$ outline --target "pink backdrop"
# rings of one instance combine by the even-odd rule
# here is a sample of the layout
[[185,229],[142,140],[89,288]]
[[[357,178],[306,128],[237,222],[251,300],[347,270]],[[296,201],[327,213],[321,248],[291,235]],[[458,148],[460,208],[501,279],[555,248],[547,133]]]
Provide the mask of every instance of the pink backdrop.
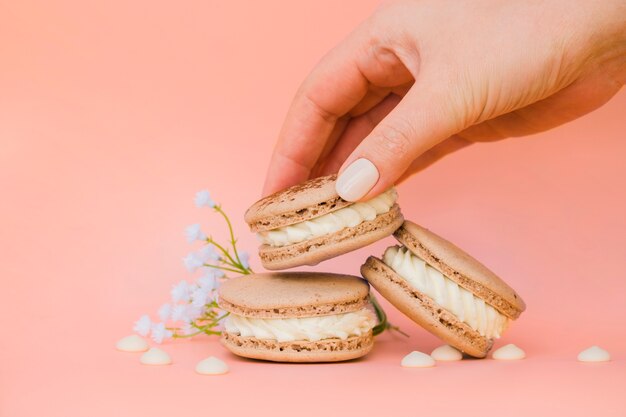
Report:
[[[223,2],[209,1],[18,1],[0,3],[0,294],[0,416],[172,416],[272,412],[276,415],[362,414],[399,415],[503,412],[510,416],[541,412],[613,416],[626,414],[626,313],[625,132],[623,92],[597,112],[559,129],[536,136],[471,147],[447,158],[399,187],[404,215],[451,239],[498,272],[526,299],[528,310],[497,345],[513,342],[527,350],[528,360],[512,363],[471,360],[412,371],[399,367],[400,358],[413,349],[428,351],[441,343],[388,306],[391,319],[412,335],[409,339],[389,334],[380,337],[374,352],[363,360],[337,365],[294,365],[259,363],[235,358],[209,338],[164,344],[176,363],[168,367],[139,366],[138,355],[115,352],[114,341],[130,333],[132,322],[145,312],[153,313],[167,298],[171,284],[187,276],[180,259],[190,250],[181,233],[185,225],[200,221],[218,237],[225,232],[215,216],[192,205],[193,192],[207,187],[234,218],[242,246],[253,249],[257,243],[242,221],[243,212],[259,195],[271,147],[293,92],[318,58],[375,8],[375,1]],[[365,257],[394,242],[391,238],[316,268],[355,274]],[[222,377],[201,377],[192,371],[197,361],[212,354],[228,361],[232,373]],[[575,362],[577,352],[596,343],[613,353],[612,363],[591,365]]]

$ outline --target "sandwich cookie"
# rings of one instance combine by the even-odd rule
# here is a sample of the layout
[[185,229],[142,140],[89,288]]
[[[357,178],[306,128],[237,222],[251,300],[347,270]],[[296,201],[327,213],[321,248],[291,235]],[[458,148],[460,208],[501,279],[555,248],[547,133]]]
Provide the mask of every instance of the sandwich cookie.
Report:
[[335,191],[336,175],[331,175],[310,180],[261,199],[250,207],[245,214],[245,220],[257,235],[261,243],[259,255],[264,268],[272,270],[285,269],[302,265],[314,265],[320,262],[365,246],[392,234],[404,221],[397,202],[397,192],[392,188],[368,201],[352,203],[342,199]]
[[518,294],[490,270],[456,246],[426,229],[408,221],[393,234],[403,246],[388,247],[381,260],[371,256],[361,268],[362,275],[387,299],[410,318],[457,349],[472,356],[483,358],[491,348],[494,339],[499,338],[511,320],[516,319],[526,307]]
[[219,306],[230,313],[225,319],[221,339],[222,344],[233,353],[243,357],[282,362],[332,362],[358,358],[368,353],[373,347],[372,329],[378,323],[369,300],[369,285],[361,278],[337,274],[296,272],[292,273],[272,273],[247,275],[227,280],[219,288]]

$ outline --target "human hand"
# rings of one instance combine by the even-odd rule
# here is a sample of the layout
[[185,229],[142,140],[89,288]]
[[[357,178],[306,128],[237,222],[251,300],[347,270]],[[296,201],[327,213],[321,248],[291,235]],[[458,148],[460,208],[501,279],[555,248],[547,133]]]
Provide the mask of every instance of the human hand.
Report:
[[371,198],[447,154],[477,141],[490,141],[544,131],[586,114],[609,100],[626,81],[626,0],[591,2],[583,0],[523,1],[513,0],[411,1],[403,0],[383,6],[323,58],[302,84],[290,107],[273,154],[264,189],[265,195],[312,177],[338,172],[337,191],[346,200],[353,201]]

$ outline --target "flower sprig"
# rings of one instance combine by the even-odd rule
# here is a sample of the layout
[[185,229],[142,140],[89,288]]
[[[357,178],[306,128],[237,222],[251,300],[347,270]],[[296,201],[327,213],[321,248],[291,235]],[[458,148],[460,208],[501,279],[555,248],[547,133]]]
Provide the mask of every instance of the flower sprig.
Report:
[[212,237],[206,235],[202,230],[200,224],[192,224],[185,229],[185,236],[189,244],[200,240],[204,245],[198,250],[190,253],[182,259],[185,267],[191,274],[202,269],[202,275],[193,282],[183,280],[174,285],[170,292],[171,300],[160,307],[158,311],[159,321],[152,321],[149,315],[144,315],[135,323],[134,331],[143,336],[150,336],[157,344],[171,338],[189,338],[200,334],[219,335],[218,325],[229,313],[220,309],[216,299],[216,291],[221,281],[228,278],[227,274],[245,275],[253,272],[249,263],[249,256],[247,252],[238,250],[231,221],[221,206],[212,199],[208,191],[204,190],[196,193],[194,201],[197,207],[210,207],[222,217],[228,227],[229,239],[227,244],[221,244]]
[[[192,224],[185,229],[185,236],[188,243],[203,242],[202,248],[187,255],[183,260],[183,264],[190,273],[202,270],[202,275],[191,283],[185,280],[180,281],[172,287],[170,292],[171,300],[160,307],[158,311],[159,321],[153,322],[149,315],[143,315],[134,325],[135,332],[142,336],[150,336],[157,344],[171,338],[188,338],[202,334],[211,335],[220,335],[219,324],[229,313],[220,309],[216,299],[218,287],[221,281],[228,278],[228,274],[246,275],[252,273],[247,252],[238,250],[231,221],[221,206],[212,199],[208,191],[204,190],[196,193],[194,201],[197,207],[209,207],[221,216],[227,225],[229,236],[228,244],[221,244],[203,232],[200,224]],[[387,330],[396,330],[403,334],[397,327],[388,322],[386,314],[372,294],[371,301],[379,322],[373,329],[374,336]]]

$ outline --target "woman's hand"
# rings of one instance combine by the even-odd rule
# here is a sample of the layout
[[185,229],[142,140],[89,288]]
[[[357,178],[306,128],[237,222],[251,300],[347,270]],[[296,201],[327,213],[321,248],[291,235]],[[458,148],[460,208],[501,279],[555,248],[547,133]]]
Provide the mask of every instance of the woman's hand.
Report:
[[336,190],[344,199],[352,201],[370,198],[443,156],[476,141],[486,141],[531,134],[552,128],[592,111],[610,99],[626,81],[626,0],[589,1],[585,0],[530,1],[526,0],[409,0],[385,5],[324,57],[302,84],[289,110],[274,151],[264,190],[265,195],[315,176],[340,172]]

